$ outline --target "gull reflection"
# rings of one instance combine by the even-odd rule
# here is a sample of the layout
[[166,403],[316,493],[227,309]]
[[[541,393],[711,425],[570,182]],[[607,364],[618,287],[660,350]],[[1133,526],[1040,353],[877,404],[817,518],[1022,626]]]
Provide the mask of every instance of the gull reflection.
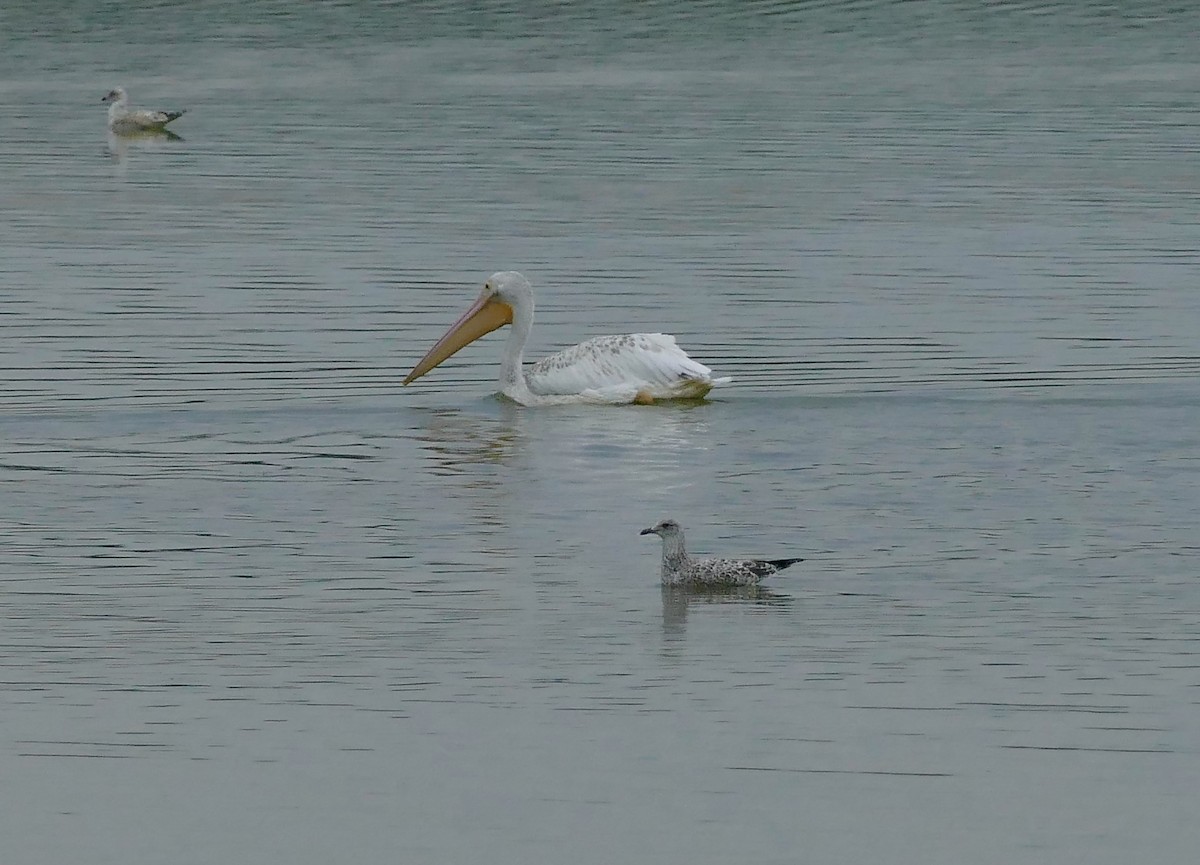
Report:
[[761,586],[689,586],[663,585],[662,590],[662,624],[664,636],[678,639],[685,635],[689,608],[696,605],[705,606],[728,604],[747,604],[765,607],[787,607],[792,603],[792,597]]
[[107,138],[107,155],[117,162],[123,162],[131,152],[138,149],[149,150],[161,149],[185,141],[182,137],[168,130],[147,130],[138,132],[121,134],[109,132]]

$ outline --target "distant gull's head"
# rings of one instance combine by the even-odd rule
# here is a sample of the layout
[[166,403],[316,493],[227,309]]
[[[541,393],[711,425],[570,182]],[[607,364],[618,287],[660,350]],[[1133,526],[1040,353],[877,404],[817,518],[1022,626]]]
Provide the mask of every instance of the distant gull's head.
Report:
[[120,87],[116,87],[108,92],[101,100],[102,103],[121,103],[127,101],[127,95],[125,90]]
[[656,534],[665,539],[676,537],[682,534],[682,528],[679,523],[674,520],[669,519],[658,522],[655,526],[641,530],[640,535]]

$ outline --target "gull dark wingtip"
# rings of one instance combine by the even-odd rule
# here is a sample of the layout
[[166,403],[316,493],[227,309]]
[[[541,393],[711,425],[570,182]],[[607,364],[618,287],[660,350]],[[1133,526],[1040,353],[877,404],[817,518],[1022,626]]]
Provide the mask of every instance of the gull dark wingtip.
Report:
[[804,561],[804,558],[784,558],[786,559],[769,560],[765,560],[766,563],[774,566],[778,571]]

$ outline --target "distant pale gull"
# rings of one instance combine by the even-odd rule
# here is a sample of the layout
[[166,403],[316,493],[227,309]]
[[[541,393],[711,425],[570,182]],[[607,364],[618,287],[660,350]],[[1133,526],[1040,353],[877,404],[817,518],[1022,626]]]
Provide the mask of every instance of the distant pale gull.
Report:
[[118,87],[110,91],[101,99],[101,103],[108,103],[108,127],[111,132],[121,134],[155,131],[165,131],[165,125],[185,114],[184,110],[173,110],[165,111],[134,109],[128,108],[128,97],[124,88]]
[[661,569],[661,577],[663,585],[692,586],[751,586],[804,559],[791,558],[769,560],[743,559],[693,558],[686,553],[683,528],[675,520],[665,520],[650,528],[644,529],[639,534],[657,534],[662,538],[663,554]]

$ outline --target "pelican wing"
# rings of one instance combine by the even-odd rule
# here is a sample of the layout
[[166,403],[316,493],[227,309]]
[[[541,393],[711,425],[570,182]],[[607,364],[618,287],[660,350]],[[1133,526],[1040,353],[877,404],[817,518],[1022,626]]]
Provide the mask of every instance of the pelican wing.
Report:
[[527,370],[526,379],[529,389],[539,395],[575,395],[593,391],[614,393],[628,389],[631,394],[641,393],[656,399],[703,397],[714,385],[725,383],[730,379],[712,379],[712,369],[693,360],[677,346],[674,336],[655,333],[596,337],[543,359]]

